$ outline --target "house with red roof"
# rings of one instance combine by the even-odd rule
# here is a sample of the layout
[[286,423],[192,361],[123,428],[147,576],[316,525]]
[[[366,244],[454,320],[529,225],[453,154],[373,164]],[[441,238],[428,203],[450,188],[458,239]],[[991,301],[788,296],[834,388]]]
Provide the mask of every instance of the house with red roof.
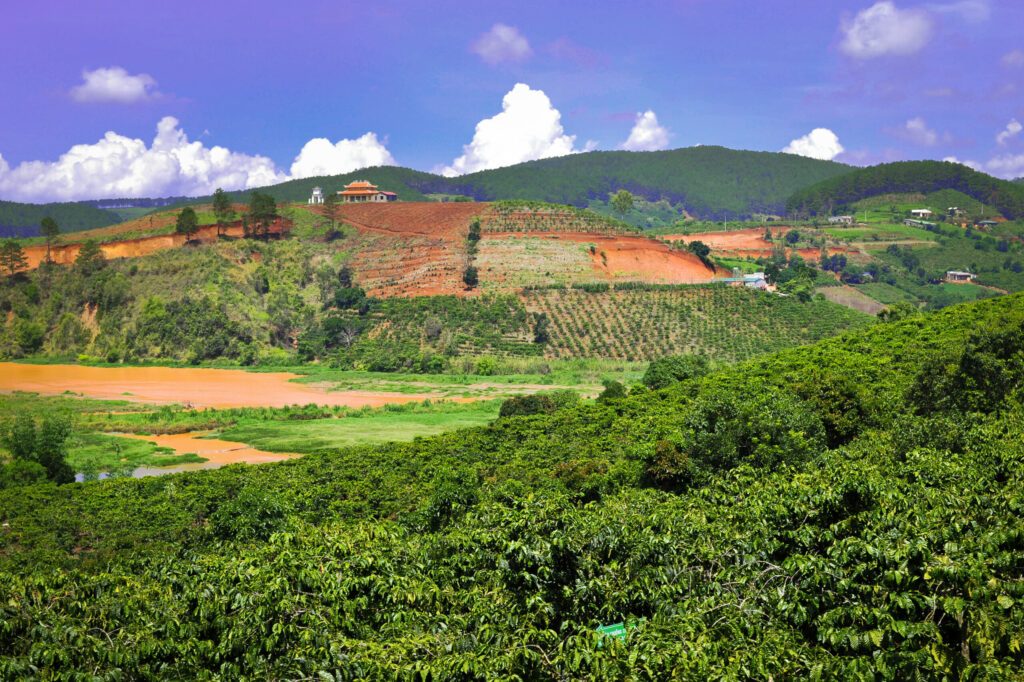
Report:
[[382,191],[376,185],[364,180],[360,180],[347,184],[345,188],[337,193],[340,199],[344,203],[353,203],[370,202],[381,203],[397,200],[397,194],[393,192]]

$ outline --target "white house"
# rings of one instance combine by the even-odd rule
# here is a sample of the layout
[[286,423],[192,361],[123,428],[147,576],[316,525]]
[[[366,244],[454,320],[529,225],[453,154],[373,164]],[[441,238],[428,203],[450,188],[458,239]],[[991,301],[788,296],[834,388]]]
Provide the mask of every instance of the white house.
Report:
[[842,215],[840,216],[832,216],[828,218],[829,224],[833,224],[852,225],[854,221],[853,216],[847,215]]
[[915,217],[918,218],[924,218],[929,217],[933,215],[932,211],[928,209],[914,209],[909,212]]
[[312,194],[307,203],[311,205],[322,204],[324,203],[324,196],[321,187],[313,187]]
[[976,275],[972,273],[963,271],[947,271],[946,276],[946,281],[953,283],[968,283],[972,281],[976,278]]

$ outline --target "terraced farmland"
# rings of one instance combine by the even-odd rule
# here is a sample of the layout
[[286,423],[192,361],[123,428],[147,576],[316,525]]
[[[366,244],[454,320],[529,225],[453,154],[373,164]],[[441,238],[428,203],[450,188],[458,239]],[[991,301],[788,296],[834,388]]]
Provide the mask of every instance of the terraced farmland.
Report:
[[560,232],[594,234],[635,234],[637,230],[626,223],[592,212],[570,206],[528,201],[500,201],[485,205],[488,209],[480,214],[482,231],[486,233],[521,232]]
[[601,357],[629,360],[648,360],[676,353],[700,353],[721,361],[734,361],[787,347],[811,342],[870,324],[871,317],[826,301],[818,300],[807,303],[741,288],[715,286],[681,286],[589,292],[577,289],[528,290],[523,296],[527,310],[548,315],[550,340],[546,352],[549,357]]

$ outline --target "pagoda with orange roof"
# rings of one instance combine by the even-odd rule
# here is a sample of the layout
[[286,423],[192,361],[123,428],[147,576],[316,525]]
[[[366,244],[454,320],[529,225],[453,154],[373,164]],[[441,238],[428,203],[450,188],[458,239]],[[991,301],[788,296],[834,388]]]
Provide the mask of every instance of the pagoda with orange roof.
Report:
[[392,192],[382,191],[375,185],[365,180],[360,180],[347,184],[343,190],[337,193],[343,203],[356,203],[367,202],[382,203],[397,200],[397,194]]

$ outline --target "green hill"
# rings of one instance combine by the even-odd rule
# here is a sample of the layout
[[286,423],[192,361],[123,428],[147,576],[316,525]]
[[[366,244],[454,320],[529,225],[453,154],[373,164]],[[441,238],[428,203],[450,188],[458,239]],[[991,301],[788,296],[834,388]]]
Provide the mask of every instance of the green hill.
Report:
[[558,409],[554,400],[510,403],[505,416],[488,425],[403,443],[328,450],[286,462],[140,479],[118,479],[63,486],[43,484],[0,490],[0,675],[5,679],[561,679],[1014,680],[1024,668],[1024,538],[1019,517],[1024,504],[1024,300],[1018,295],[889,323],[673,384]]
[[[426,195],[459,195],[481,200],[519,199],[551,202],[585,207],[594,200],[605,201],[610,193],[624,188],[652,202],[663,200],[702,218],[743,217],[756,213],[782,213],[786,199],[798,189],[849,172],[849,166],[786,154],[729,150],[721,147],[703,146],[659,152],[592,152],[536,161],[450,178],[398,167],[369,168],[342,175],[295,180],[261,189],[281,201],[305,201],[315,185],[334,190],[356,179],[366,179],[399,195],[401,200],[424,200]],[[236,199],[244,201],[249,192],[235,192]]]
[[44,217],[49,216],[56,220],[64,232],[74,232],[107,226],[121,222],[122,218],[114,211],[100,209],[86,202],[34,204],[0,201],[0,237],[9,236],[38,236],[38,226]]
[[860,201],[874,196],[890,194],[928,194],[942,190],[956,190],[980,202],[994,207],[1009,219],[1024,217],[1024,187],[981,173],[961,164],[935,161],[907,161],[880,165],[856,170],[795,191],[785,204],[789,214],[820,215],[843,211]]

